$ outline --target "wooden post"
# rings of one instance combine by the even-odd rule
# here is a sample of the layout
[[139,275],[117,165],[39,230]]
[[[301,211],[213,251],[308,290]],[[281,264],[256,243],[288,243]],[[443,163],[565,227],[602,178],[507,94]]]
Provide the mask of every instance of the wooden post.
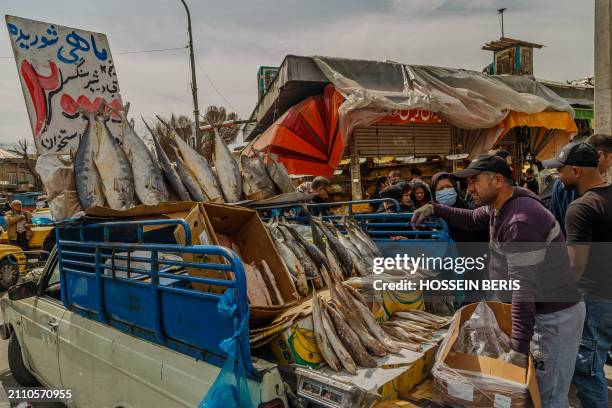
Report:
[[352,200],[362,200],[361,178],[359,158],[356,143],[356,138],[354,134],[350,138],[349,142],[350,154],[350,176],[351,180]]

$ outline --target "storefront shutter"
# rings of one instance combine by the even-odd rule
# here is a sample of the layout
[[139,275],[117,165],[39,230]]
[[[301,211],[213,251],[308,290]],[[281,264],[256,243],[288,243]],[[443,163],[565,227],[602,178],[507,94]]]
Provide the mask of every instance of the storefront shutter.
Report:
[[409,124],[407,125],[374,125],[355,128],[354,135],[356,142],[358,156],[363,157],[398,156],[406,156],[413,155],[417,157],[431,155],[446,155],[452,152],[452,126],[445,124]]

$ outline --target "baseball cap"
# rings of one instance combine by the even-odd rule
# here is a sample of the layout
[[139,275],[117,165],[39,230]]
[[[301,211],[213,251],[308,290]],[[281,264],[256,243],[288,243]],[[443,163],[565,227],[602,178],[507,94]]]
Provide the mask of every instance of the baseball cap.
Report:
[[473,160],[467,168],[456,172],[452,173],[455,177],[462,178],[473,176],[485,171],[501,174],[503,176],[511,179],[513,175],[509,165],[504,159],[496,155],[490,154],[482,155]]
[[598,167],[599,154],[596,148],[588,143],[580,142],[572,142],[564,146],[559,153],[557,157],[552,159],[543,161],[542,165],[546,168],[560,168],[567,165],[582,167]]

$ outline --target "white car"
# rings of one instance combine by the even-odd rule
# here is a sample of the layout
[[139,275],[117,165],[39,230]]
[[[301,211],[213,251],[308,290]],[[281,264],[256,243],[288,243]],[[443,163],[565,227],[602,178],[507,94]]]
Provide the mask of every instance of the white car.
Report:
[[[60,273],[56,255],[52,253],[38,282],[26,282],[13,287],[0,301],[4,319],[2,338],[9,339],[8,359],[11,371],[16,381],[23,386],[35,386],[39,383],[48,388],[70,391],[71,398],[63,400],[68,406],[94,407],[197,407],[217,377],[222,368],[131,335],[99,322],[83,317],[66,309],[61,301],[60,288]],[[253,359],[255,367],[260,375],[260,381],[250,380],[252,401],[264,401],[258,408],[282,408],[288,406],[283,383],[276,365],[262,360]]]

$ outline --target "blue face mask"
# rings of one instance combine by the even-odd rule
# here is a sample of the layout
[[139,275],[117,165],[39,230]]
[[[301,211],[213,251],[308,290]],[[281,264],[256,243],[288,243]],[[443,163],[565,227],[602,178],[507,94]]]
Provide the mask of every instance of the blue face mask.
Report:
[[457,194],[456,189],[448,187],[450,188],[445,188],[435,193],[438,203],[451,206],[451,205],[455,204],[457,198]]

